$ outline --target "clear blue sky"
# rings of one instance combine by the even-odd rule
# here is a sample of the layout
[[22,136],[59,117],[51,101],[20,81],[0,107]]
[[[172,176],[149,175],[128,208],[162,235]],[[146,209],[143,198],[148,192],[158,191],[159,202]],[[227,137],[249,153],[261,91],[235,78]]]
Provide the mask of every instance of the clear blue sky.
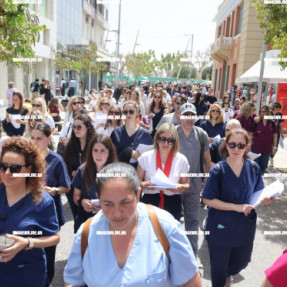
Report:
[[[210,44],[214,41],[215,29],[215,23],[213,20],[222,1],[223,0],[127,0],[122,0],[121,27],[121,41],[120,51],[125,53],[133,51],[135,41],[138,29],[139,33],[138,43],[141,44],[136,47],[136,52],[146,51],[152,49],[156,51],[158,57],[161,53],[185,51],[188,41],[188,36],[184,34],[193,34],[194,38],[193,51],[205,51]],[[119,0],[102,0],[108,2],[110,30],[116,30],[118,26],[118,7]],[[107,46],[110,51],[115,51],[115,42],[109,42]],[[115,39],[115,33],[110,33],[109,39]],[[190,43],[188,49],[190,52]]]

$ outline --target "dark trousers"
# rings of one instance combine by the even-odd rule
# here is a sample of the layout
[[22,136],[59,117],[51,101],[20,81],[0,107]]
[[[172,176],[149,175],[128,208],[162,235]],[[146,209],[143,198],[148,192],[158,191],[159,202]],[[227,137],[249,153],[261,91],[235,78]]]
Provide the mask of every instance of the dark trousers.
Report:
[[61,88],[61,95],[64,96],[65,96],[65,88]]
[[78,208],[76,204],[74,203],[73,198],[74,189],[72,185],[68,193],[65,193],[69,204],[70,206],[74,221],[74,224],[78,213]]
[[246,267],[251,260],[251,256],[253,247],[253,241],[249,244],[239,247],[235,248],[218,246],[218,245],[211,243],[208,239],[208,244],[210,258],[211,270],[212,287],[224,287],[227,277],[232,276],[237,274]]
[[270,154],[271,153],[261,153],[260,157],[259,157],[254,160],[257,164],[258,163],[259,166],[261,171],[262,176],[266,170],[266,169],[268,165]]
[[47,282],[45,287],[48,287],[51,283],[53,279],[55,271],[55,260],[56,250],[56,246],[50,246],[52,247],[48,247],[44,248],[46,254],[47,266]]
[[[176,220],[180,221],[182,207],[181,204],[181,199],[180,195],[178,195],[168,196],[164,195],[164,207],[163,209],[167,211],[173,215]],[[160,198],[160,194],[158,193],[156,194],[144,194],[141,200],[144,203],[153,205],[158,207],[159,206]]]

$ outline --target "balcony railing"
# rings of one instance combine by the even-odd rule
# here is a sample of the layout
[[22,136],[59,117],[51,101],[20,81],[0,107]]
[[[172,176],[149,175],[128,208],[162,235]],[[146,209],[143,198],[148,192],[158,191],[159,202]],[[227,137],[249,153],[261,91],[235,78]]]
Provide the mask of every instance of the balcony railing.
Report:
[[229,60],[231,56],[232,53],[233,37],[226,37],[220,36],[220,37],[216,39],[216,41],[212,44],[211,49],[211,56],[216,60],[220,62],[224,61],[225,60]]

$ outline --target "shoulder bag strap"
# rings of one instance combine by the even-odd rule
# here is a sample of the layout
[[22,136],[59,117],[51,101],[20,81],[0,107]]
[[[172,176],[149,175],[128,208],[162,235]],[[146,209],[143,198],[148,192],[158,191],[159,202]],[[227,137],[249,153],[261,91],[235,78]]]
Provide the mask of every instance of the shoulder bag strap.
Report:
[[141,132],[141,127],[139,127],[139,128],[136,133],[137,133],[134,139],[130,145],[132,147],[133,147]]
[[146,204],[146,206],[148,210],[149,216],[155,232],[169,260],[169,264],[171,262],[170,255],[169,257],[169,252],[170,246],[167,238],[166,235],[161,226],[155,211],[152,205],[148,204]]
[[83,260],[88,244],[88,240],[90,228],[90,225],[92,221],[93,217],[90,217],[85,223],[82,231],[81,238],[81,254],[82,260]]

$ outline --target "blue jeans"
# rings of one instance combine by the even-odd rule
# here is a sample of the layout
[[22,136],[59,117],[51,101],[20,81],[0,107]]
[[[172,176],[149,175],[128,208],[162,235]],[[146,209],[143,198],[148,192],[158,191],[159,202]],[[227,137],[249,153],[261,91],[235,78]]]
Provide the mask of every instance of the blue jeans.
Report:
[[254,161],[260,166],[261,174],[263,175],[268,165],[269,157],[270,157],[270,153],[261,153],[261,156],[255,159]]

